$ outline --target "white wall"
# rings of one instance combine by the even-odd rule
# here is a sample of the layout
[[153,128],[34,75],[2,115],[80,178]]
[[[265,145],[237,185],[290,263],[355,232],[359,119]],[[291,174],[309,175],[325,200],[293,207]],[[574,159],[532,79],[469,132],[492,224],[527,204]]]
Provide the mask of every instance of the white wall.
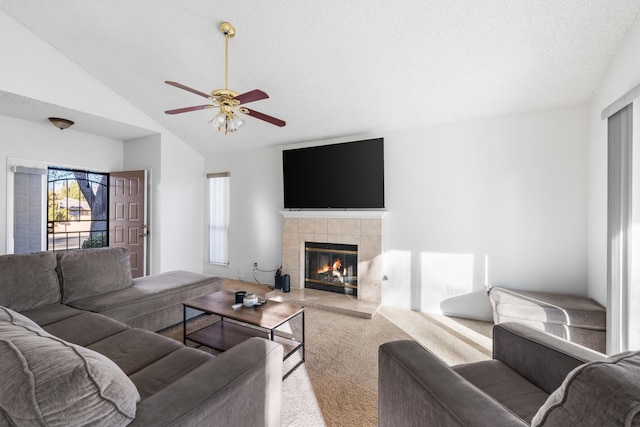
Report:
[[158,211],[155,216],[161,219],[160,227],[162,251],[160,257],[162,271],[181,269],[196,272],[202,272],[203,247],[204,229],[202,228],[204,211],[203,197],[204,173],[203,174],[204,158],[185,143],[171,134],[165,133],[162,137],[161,165],[162,171],[158,190],[155,195],[156,199],[154,206]]
[[203,172],[204,158],[195,152],[182,141],[170,134],[164,134],[140,138],[126,142],[124,147],[125,155],[125,167],[129,170],[144,169],[148,171],[148,203],[150,210],[148,229],[148,251],[151,258],[150,273],[156,273],[177,269],[199,272],[203,272],[202,253],[204,235],[203,228],[204,203],[202,196],[204,181]]
[[442,301],[453,296],[484,290],[486,284],[528,290],[565,292],[585,295],[587,291],[586,264],[586,107],[574,107],[457,123],[385,135],[386,198],[389,211],[384,221],[385,274],[390,278],[383,287],[383,301],[388,304],[436,312]]
[[640,82],[640,61],[638,61],[638,52],[640,52],[640,20],[638,20],[632,29],[604,78],[599,89],[590,105],[589,116],[589,154],[588,185],[589,193],[588,210],[589,214],[588,229],[588,258],[589,296],[606,306],[607,300],[607,120],[601,120],[601,111],[606,107]]
[[72,128],[61,133],[42,118],[40,123],[0,117],[0,207],[3,213],[0,222],[0,253],[6,252],[6,157],[18,157],[27,160],[40,160],[47,164],[92,169],[106,172],[125,169],[147,169],[151,171],[150,209],[153,225],[151,232],[151,273],[179,269],[202,272],[203,222],[203,157],[152,119],[4,13],[0,11],[0,50],[3,54],[3,64],[0,68],[0,91],[85,113],[100,118],[149,130],[149,136],[131,141],[115,141],[87,133],[81,134]]
[[[216,156],[205,159],[205,173],[230,172],[230,206],[231,210],[229,266],[207,264],[208,255],[207,238],[203,242],[203,248],[205,267],[205,273],[231,278],[250,280],[255,280],[252,273],[253,263],[257,262],[260,270],[275,270],[281,266],[281,224],[282,218],[278,211],[282,209],[282,191],[281,150],[275,148]],[[263,272],[256,275],[258,282],[274,284],[274,273]],[[204,222],[206,230],[207,218],[205,214]]]
[[0,255],[7,252],[7,217],[13,214],[7,212],[9,190],[7,179],[8,167],[15,163],[41,163],[43,167],[54,166],[75,168],[106,172],[123,169],[123,142],[90,134],[74,131],[73,128],[61,131],[49,124],[42,124],[0,115],[0,173]]
[[[586,262],[586,134],[587,107],[574,107],[376,135],[385,137],[385,177],[387,213],[383,224],[384,272],[390,279],[383,283],[383,303],[438,312],[440,302],[450,297],[483,289],[485,282],[485,263],[488,259],[491,284],[531,290],[563,291],[585,295],[587,291]],[[227,277],[250,277],[252,262],[270,267],[280,265],[281,247],[281,219],[277,211],[282,209],[281,147],[252,152],[206,158],[206,172],[231,171],[231,263],[230,267],[206,266],[205,271]],[[261,280],[273,284],[273,277],[264,275]],[[451,285],[453,293],[447,293],[446,285]]]
[[[384,303],[434,311],[446,297],[483,288],[488,261],[490,284],[586,294],[587,160],[588,155],[589,224],[589,294],[603,303],[606,296],[606,125],[599,120],[600,110],[640,81],[640,65],[634,53],[640,51],[640,26],[638,22],[606,77],[588,112],[580,107],[530,113],[371,136],[385,136],[387,215],[384,222],[385,273],[390,278],[384,285]],[[13,157],[107,170],[152,168],[152,197],[154,272],[179,267],[229,277],[251,278],[251,266],[257,261],[262,269],[275,269],[280,263],[282,190],[280,148],[213,157],[204,160],[204,172],[230,171],[232,189],[231,266],[206,266],[206,253],[203,161],[197,153],[38,38],[0,11],[0,47],[3,53],[3,65],[0,69],[0,90],[155,130],[160,136],[126,143],[68,130],[62,133],[51,126],[0,116],[0,159]],[[3,254],[6,236],[6,160],[0,168],[0,250]],[[259,280],[273,283],[272,273],[260,274]]]
[[150,213],[149,255],[151,259],[151,273],[180,269],[202,273],[203,219],[203,157],[194,151],[183,142],[169,134],[151,136],[125,142],[76,131],[72,128],[62,131],[47,123],[38,123],[0,115],[0,172],[0,254],[7,253],[7,165],[17,163],[41,163],[43,167],[56,166],[107,172],[113,171],[145,169],[149,171],[148,206]]
[[0,11],[0,52],[2,52],[2,65],[0,69],[0,90],[102,117],[144,128],[156,129],[157,125],[151,119],[91,75],[6,14]]

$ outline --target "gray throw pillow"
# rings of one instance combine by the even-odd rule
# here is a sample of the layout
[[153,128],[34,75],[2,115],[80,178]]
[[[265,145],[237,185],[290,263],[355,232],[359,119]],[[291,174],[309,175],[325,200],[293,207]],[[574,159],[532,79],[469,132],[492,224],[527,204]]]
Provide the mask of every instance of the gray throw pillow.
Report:
[[99,353],[67,342],[47,333],[29,319],[4,307],[0,307],[0,376],[2,383],[0,390],[0,425],[60,425],[123,426],[129,424],[135,417],[137,403],[140,397],[135,385],[114,362]]
[[62,303],[66,304],[72,301],[122,289],[132,286],[132,279],[130,263],[130,253],[128,249],[121,247],[107,247],[66,252],[59,254],[59,266],[62,285]]
[[0,305],[19,311],[23,311],[60,302],[60,287],[56,270],[56,255],[50,251],[32,254],[13,254],[0,256]]
[[570,373],[559,388],[551,394],[545,403],[539,410],[532,420],[532,426],[640,426],[640,351],[622,353],[600,361],[595,361],[579,366]]

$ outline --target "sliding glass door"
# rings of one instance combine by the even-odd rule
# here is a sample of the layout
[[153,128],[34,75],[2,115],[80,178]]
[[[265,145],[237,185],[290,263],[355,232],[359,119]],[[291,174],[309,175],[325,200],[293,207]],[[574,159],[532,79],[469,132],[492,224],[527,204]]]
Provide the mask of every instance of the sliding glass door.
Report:
[[634,125],[640,123],[640,103],[632,102],[608,118],[608,260],[607,349],[609,354],[632,349],[640,349],[640,128],[634,129]]
[[631,236],[629,256],[630,264],[630,277],[626,294],[628,303],[627,304],[627,349],[640,349],[640,126],[640,100],[633,102],[632,138],[632,161],[631,180],[632,184],[631,207]]

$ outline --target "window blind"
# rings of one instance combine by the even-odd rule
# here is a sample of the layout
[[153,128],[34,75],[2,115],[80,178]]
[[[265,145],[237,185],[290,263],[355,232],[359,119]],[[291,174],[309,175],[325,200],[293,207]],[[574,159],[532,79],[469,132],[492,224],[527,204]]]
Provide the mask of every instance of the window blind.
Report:
[[223,173],[207,174],[207,178],[209,183],[209,263],[229,265],[229,234],[230,212],[229,202],[230,198],[230,180],[229,173]]

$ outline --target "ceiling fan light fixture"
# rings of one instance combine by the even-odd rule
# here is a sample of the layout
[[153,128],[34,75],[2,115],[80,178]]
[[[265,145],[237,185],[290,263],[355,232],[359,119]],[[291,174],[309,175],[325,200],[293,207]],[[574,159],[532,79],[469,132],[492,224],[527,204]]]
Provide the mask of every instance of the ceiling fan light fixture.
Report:
[[53,125],[61,130],[67,129],[68,128],[74,124],[74,122],[70,120],[62,118],[50,117],[48,119]]
[[244,125],[245,121],[245,120],[237,116],[234,116],[233,119],[235,122],[235,128],[238,129],[242,127]]
[[214,117],[211,122],[216,126],[218,130],[221,130],[223,125],[225,124],[227,119],[225,113],[221,111],[217,114]]
[[215,125],[218,131],[224,132],[225,135],[229,133],[235,132],[244,125],[245,121],[240,117],[239,117],[232,112],[228,113],[222,111],[216,115],[212,121]]

